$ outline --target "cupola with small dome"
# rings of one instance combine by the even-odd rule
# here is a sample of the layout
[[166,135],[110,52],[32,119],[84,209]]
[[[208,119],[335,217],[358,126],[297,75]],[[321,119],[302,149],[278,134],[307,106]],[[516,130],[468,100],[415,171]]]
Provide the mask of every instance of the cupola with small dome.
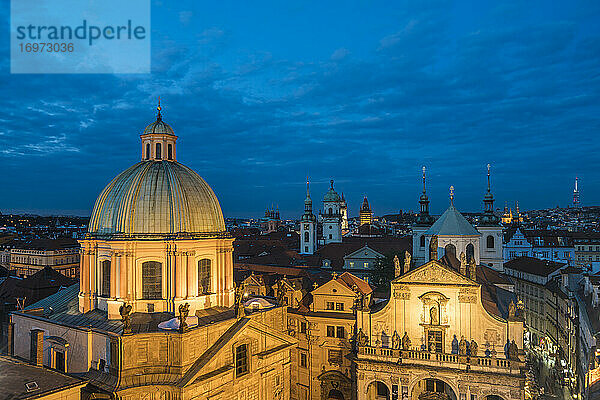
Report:
[[141,135],[142,147],[142,160],[124,171],[112,180],[99,195],[90,217],[87,234],[80,242],[82,248],[79,307],[81,313],[97,309],[108,311],[109,319],[120,318],[119,307],[128,303],[134,312],[175,312],[180,305],[187,303],[191,312],[215,306],[227,307],[233,305],[233,238],[227,233],[219,201],[210,186],[195,171],[176,161],[176,136],[172,128],[162,120],[160,100],[156,120],[145,128]]

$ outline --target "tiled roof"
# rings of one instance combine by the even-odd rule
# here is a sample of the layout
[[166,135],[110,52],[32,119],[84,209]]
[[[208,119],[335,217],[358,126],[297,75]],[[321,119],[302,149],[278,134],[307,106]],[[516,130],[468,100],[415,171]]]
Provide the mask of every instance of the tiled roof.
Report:
[[[35,398],[49,396],[57,395],[59,390],[63,390],[72,387],[82,386],[88,383],[84,380],[48,368],[36,366],[11,357],[4,356],[0,356],[0,385],[2,388],[2,398],[13,399]],[[34,391],[29,391],[26,384],[35,382],[37,387]]]
[[354,275],[347,272],[343,272],[336,280],[341,282],[351,290],[355,284],[359,291],[366,295],[370,294],[373,290],[367,282],[359,278]]
[[452,204],[436,221],[424,234],[426,235],[455,236],[479,236],[480,234]]
[[77,240],[70,238],[63,238],[59,239],[37,239],[29,240],[22,242],[14,242],[14,248],[18,249],[33,250],[55,250],[75,248],[79,248],[80,246]]
[[566,265],[567,264],[546,260],[542,260],[533,257],[523,256],[524,257],[519,257],[509,261],[504,264],[504,268],[507,268],[523,272],[545,277],[549,276],[552,273]]

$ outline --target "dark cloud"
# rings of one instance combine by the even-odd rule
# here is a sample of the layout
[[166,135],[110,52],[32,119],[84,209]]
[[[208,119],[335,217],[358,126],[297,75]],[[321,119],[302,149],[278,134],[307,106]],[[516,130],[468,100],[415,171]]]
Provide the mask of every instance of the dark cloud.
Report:
[[[157,96],[163,98],[164,116],[180,137],[178,158],[199,172],[216,191],[227,216],[258,215],[267,204],[278,203],[285,216],[297,216],[302,211],[303,183],[307,173],[313,181],[314,200],[325,191],[330,177],[335,177],[338,189],[345,193],[355,211],[366,193],[377,214],[416,207],[421,165],[428,165],[433,209],[439,213],[446,206],[448,186],[455,185],[459,207],[468,210],[479,209],[485,186],[485,165],[492,162],[494,191],[500,207],[507,200],[519,200],[523,208],[567,205],[574,175],[580,175],[585,203],[596,203],[600,195],[597,130],[600,126],[600,38],[596,27],[589,28],[589,16],[567,11],[561,17],[532,16],[516,2],[483,12],[472,20],[458,14],[455,4],[408,2],[393,30],[377,37],[353,37],[316,59],[280,57],[267,48],[255,50],[255,44],[244,42],[244,35],[229,25],[204,27],[185,39],[153,25],[153,74],[142,76],[92,76],[8,75],[8,57],[1,60],[0,164],[4,173],[1,209],[87,212],[105,183],[138,158],[140,131],[152,120]],[[200,13],[184,9],[176,14],[177,24],[190,30]],[[369,44],[367,52],[354,50],[355,40]],[[3,38],[0,47],[6,55],[9,46]]]

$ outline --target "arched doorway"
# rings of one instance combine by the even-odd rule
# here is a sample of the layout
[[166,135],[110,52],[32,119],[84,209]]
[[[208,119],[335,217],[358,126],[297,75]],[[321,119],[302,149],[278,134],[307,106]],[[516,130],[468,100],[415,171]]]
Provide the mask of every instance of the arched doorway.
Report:
[[367,389],[367,400],[390,400],[390,393],[388,387],[382,382],[378,381],[374,381],[370,383]]
[[343,395],[339,390],[333,389],[329,391],[327,398],[327,400],[343,400],[345,399]]
[[411,396],[411,400],[457,400],[457,396],[449,384],[441,380],[433,378],[428,378],[417,382],[413,388]]

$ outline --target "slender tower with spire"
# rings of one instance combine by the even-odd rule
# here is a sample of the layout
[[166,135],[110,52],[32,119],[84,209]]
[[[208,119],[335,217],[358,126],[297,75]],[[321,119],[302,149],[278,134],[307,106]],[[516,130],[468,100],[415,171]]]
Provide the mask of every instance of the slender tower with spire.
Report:
[[480,252],[480,263],[500,271],[504,270],[503,269],[502,226],[500,224],[500,218],[494,212],[494,198],[491,189],[491,165],[487,163],[487,190],[483,198],[484,208],[484,212],[478,223],[477,230],[482,234],[479,248]]
[[575,180],[575,185],[573,193],[573,207],[575,208],[579,208],[580,206],[580,196],[578,186],[578,177],[576,177]]
[[342,191],[341,198],[341,203],[340,210],[342,227],[341,225],[342,233],[343,236],[349,232],[348,215],[347,208],[347,204],[344,195]]
[[420,207],[420,211],[416,218],[416,222],[412,229],[413,231],[413,257],[415,260],[416,265],[418,265],[425,262],[428,256],[427,248],[428,244],[426,238],[423,234],[435,221],[435,218],[430,215],[429,210],[429,200],[426,191],[426,167],[422,166],[422,187],[423,185],[422,193],[419,199]]
[[306,187],[306,197],[304,202],[305,208],[304,214],[302,215],[300,225],[300,254],[313,254],[317,247],[317,227],[316,218],[312,210],[312,201],[310,197],[309,186],[309,180],[307,176]]

